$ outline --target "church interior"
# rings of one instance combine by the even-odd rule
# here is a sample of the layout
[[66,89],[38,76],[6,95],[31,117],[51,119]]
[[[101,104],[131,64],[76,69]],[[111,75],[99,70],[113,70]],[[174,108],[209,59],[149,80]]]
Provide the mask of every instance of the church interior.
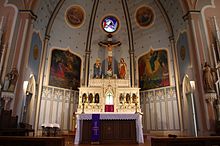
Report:
[[62,146],[88,144],[130,143],[155,146],[164,145],[176,146],[176,144],[205,146],[220,145],[220,95],[220,12],[220,0],[215,0],[0,0],[0,143],[4,146],[29,144]]

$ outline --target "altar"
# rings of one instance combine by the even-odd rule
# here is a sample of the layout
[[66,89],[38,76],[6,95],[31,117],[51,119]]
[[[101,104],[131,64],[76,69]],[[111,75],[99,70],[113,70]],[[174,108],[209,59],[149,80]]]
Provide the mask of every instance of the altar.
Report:
[[[97,58],[93,66],[93,74],[89,74],[88,81],[88,85],[81,86],[79,89],[79,99],[78,106],[76,114],[76,121],[77,127],[75,139],[75,144],[83,143],[87,143],[94,142],[92,138],[94,134],[92,130],[94,126],[94,116],[98,116],[98,121],[95,122],[97,124],[101,126],[95,126],[101,134],[97,134],[99,137],[97,141],[103,143],[113,142],[116,141],[123,142],[123,141],[128,143],[132,142],[139,143],[143,143],[142,117],[140,106],[140,96],[139,92],[140,88],[132,86],[131,85],[130,75],[128,73],[126,61],[123,57],[117,59],[113,57],[113,53],[112,49],[121,45],[120,41],[113,41],[110,33],[106,42],[99,42],[100,47],[106,47],[108,52],[107,58]],[[118,65],[118,70],[117,67],[117,63]]]
[[[143,116],[138,113],[100,113],[100,119],[102,125],[104,125],[100,127],[100,132],[102,133],[100,136],[100,142],[103,143],[111,141],[124,142],[125,140],[128,142],[144,143],[142,125],[142,117]],[[91,133],[88,129],[85,133],[86,133],[86,137],[83,133],[84,130],[85,132],[85,127],[91,128],[91,123],[89,127],[88,121],[92,121],[92,113],[89,113],[85,114],[81,114],[77,115],[77,120],[76,118],[77,126],[74,144],[84,143],[87,139],[89,143],[88,136],[90,139]],[[105,132],[106,133],[108,134],[106,136]],[[108,139],[106,138],[108,135]],[[112,135],[113,137],[109,136]]]

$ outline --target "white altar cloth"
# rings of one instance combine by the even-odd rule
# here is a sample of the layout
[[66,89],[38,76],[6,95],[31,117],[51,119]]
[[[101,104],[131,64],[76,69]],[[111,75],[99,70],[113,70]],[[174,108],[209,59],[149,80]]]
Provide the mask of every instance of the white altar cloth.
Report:
[[140,143],[144,143],[142,121],[142,115],[138,114],[130,113],[87,113],[85,114],[80,114],[76,116],[76,123],[77,125],[75,139],[74,144],[79,144],[80,138],[80,129],[81,125],[80,124],[80,120],[92,120],[92,114],[100,114],[100,120],[135,120],[136,122],[136,134],[137,142]]

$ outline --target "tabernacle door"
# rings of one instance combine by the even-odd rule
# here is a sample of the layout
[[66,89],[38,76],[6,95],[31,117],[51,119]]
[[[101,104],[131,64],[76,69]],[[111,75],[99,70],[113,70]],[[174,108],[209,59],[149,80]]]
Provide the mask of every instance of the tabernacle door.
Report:
[[105,112],[114,112],[114,101],[113,103],[114,100],[113,93],[109,91],[109,92],[106,93],[105,98]]

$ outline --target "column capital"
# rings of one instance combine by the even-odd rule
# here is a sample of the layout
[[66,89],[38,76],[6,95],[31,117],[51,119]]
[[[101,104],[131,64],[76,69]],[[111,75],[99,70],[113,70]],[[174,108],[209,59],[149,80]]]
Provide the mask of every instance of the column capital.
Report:
[[37,19],[37,15],[35,14],[34,13],[32,10],[19,10],[20,15],[21,14],[25,14],[29,15],[31,19],[36,20]]
[[207,103],[213,103],[217,98],[217,97],[216,93],[205,93],[205,99]]
[[130,50],[132,51],[129,51],[130,54],[134,54],[134,50]]
[[50,39],[50,35],[45,34],[47,35],[45,35],[45,40],[49,40]]
[[183,17],[184,21],[188,20],[192,18],[192,15],[197,15],[201,14],[201,11],[199,10],[191,10],[187,11],[188,12],[184,15],[183,15],[182,19]]
[[91,51],[85,51],[86,55],[91,54]]
[[169,37],[169,41],[173,42],[175,39],[174,40],[174,35],[170,36]]

